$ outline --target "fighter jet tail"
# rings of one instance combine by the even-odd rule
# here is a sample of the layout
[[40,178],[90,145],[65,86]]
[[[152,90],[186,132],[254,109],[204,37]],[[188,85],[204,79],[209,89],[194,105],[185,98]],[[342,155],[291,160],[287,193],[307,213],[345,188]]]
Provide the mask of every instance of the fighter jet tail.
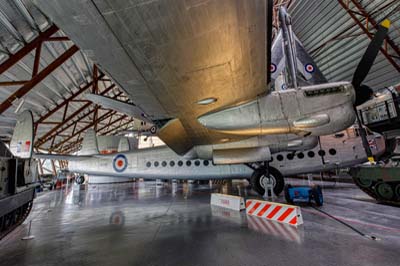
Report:
[[[319,84],[327,83],[326,79],[312,58],[308,53],[301,42],[293,32],[295,42],[293,51],[295,51],[295,65],[294,69],[296,70],[297,82],[298,80],[300,86]],[[286,57],[287,57],[284,52],[283,45],[284,40],[281,31],[280,31],[275,40],[272,49],[272,59],[271,70],[272,74],[271,77],[273,81],[277,80],[281,74],[287,66]],[[275,89],[281,90],[288,87],[286,82],[280,82],[280,87]]]
[[270,68],[272,80],[275,82],[275,90],[284,90],[289,87],[292,88],[297,88],[297,86],[303,86],[327,83],[326,79],[321,72],[312,58],[308,53],[301,42],[292,30],[291,19],[289,15],[284,8],[279,9],[280,26],[280,30],[273,43],[271,54],[271,64]]
[[18,116],[17,121],[10,144],[10,150],[15,157],[22,158],[31,158],[33,149],[34,132],[33,127],[33,117],[30,111],[26,110]]
[[99,154],[97,139],[96,133],[93,129],[89,129],[83,139],[82,143],[82,147],[80,151],[79,150],[78,155],[94,155]]

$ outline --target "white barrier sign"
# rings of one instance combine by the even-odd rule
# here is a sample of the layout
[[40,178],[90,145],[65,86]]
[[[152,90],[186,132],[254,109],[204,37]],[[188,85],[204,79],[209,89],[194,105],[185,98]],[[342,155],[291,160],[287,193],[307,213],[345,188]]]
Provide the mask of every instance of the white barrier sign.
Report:
[[246,208],[245,207],[244,198],[238,196],[226,195],[227,194],[212,193],[211,196],[211,205],[219,206],[222,207],[234,210],[239,211]]
[[251,199],[246,201],[246,211],[247,215],[250,215],[265,219],[272,220],[278,222],[296,226],[303,224],[303,221],[300,207],[292,205],[283,204],[272,202],[256,200]]

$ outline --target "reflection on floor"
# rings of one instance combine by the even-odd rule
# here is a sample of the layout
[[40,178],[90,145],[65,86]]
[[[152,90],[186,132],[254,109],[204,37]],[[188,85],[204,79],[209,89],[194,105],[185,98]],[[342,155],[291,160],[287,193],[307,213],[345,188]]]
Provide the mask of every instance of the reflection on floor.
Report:
[[[223,185],[207,185],[166,183],[162,186],[156,186],[155,182],[141,182],[104,185],[74,186],[65,191],[55,191],[42,195],[36,199],[33,211],[27,221],[14,232],[0,242],[1,265],[178,265],[399,265],[400,235],[400,209],[395,207],[379,205],[351,184],[343,184],[323,183],[325,200],[323,210],[367,234],[380,238],[376,241],[363,237],[354,231],[310,207],[302,207],[304,225],[296,228],[248,217],[244,212],[237,212],[209,206],[210,192],[229,193],[253,198],[257,197],[247,186],[247,181]],[[36,239],[24,242],[19,239],[26,235],[29,220],[32,220],[32,233]],[[308,184],[305,180],[285,180],[294,184]],[[284,201],[281,195],[278,201]]]

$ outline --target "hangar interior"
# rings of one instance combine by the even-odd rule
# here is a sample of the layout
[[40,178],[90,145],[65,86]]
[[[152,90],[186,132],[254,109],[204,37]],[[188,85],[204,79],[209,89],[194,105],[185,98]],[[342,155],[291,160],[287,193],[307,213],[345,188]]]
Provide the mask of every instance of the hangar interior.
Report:
[[[43,154],[35,158],[41,189],[35,188],[36,199],[13,210],[4,189],[8,177],[1,173],[0,198],[1,221],[0,260],[7,265],[158,265],[399,265],[400,229],[400,167],[396,158],[400,153],[397,113],[400,109],[400,3],[396,0],[272,0],[233,1],[229,0],[156,1],[72,0],[68,5],[61,0],[14,0],[0,2],[0,126],[1,152],[8,158],[13,135],[23,111],[31,111],[33,119],[33,134],[31,154]],[[208,134],[220,125],[210,129],[200,118],[223,108],[241,106],[246,89],[234,84],[251,84],[258,88],[260,83],[243,79],[266,74],[260,80],[269,82],[268,50],[279,36],[281,28],[280,7],[285,7],[290,17],[290,27],[329,83],[352,80],[367,49],[376,39],[386,18],[391,23],[363,83],[371,88],[375,97],[372,104],[354,105],[360,124],[318,138],[318,145],[297,151],[268,147],[268,162],[250,147],[248,151],[256,159],[228,169],[233,178],[207,176],[218,168],[218,158],[233,162],[245,151],[224,157],[202,157],[200,148],[194,153],[178,153],[189,145],[188,136],[195,136],[195,145],[221,147],[235,141],[246,143],[247,133],[232,135]],[[268,199],[273,202],[295,204],[296,195],[306,192],[308,201],[316,201],[315,187],[321,187],[324,194],[323,207],[300,203],[304,224],[295,227],[256,218],[248,214],[249,210],[236,211],[210,205],[211,194],[235,195],[246,199]],[[239,28],[241,56],[249,61],[222,63],[209,72],[199,55],[212,54],[217,62],[227,60],[223,44],[209,43],[200,46],[186,40],[190,34],[209,40],[236,40],[227,36],[235,30]],[[308,189],[289,192],[287,185],[274,195],[278,180],[258,181],[264,194],[255,189],[250,177],[264,169],[261,161],[285,174],[285,183]],[[357,167],[367,159],[360,126],[367,128],[367,145],[375,158],[382,155],[381,163],[387,170]],[[116,177],[101,173],[101,156],[139,150],[135,164],[124,155],[112,157],[110,170],[122,175]],[[211,93],[228,87],[221,73],[235,73],[243,75],[232,82],[233,92],[220,92],[223,97],[202,93],[202,88],[216,84]],[[86,166],[93,174],[69,172],[81,160],[78,156],[100,158],[96,164]],[[304,171],[293,175],[306,164],[303,159],[332,166],[315,173]],[[269,24],[257,18],[267,7],[272,2],[271,31],[256,26]],[[142,160],[146,171],[160,171],[146,177],[126,172]],[[213,28],[234,21],[236,15],[245,22],[240,21],[216,39]],[[267,63],[257,57],[259,48],[265,44]],[[123,112],[103,101],[111,100],[131,111]],[[20,170],[21,160],[17,159],[6,173]],[[184,177],[175,179],[166,169],[173,168]],[[90,100],[87,95],[102,96],[103,104]],[[221,117],[220,123],[237,123],[234,118]],[[148,81],[152,96],[138,80]],[[183,76],[163,82],[172,73]],[[5,158],[0,166],[5,169],[11,165]],[[192,172],[199,172],[200,179],[190,178]],[[182,58],[171,46],[182,48]],[[92,147],[93,143],[98,154],[86,153]],[[261,97],[260,90],[253,89],[253,96]],[[372,170],[379,178],[366,178]],[[173,115],[180,112],[184,114],[181,121]],[[261,31],[263,44],[255,39]],[[162,106],[167,101],[174,102],[174,106]],[[283,139],[276,137],[271,141],[278,144]],[[12,194],[27,193],[17,188]],[[167,31],[172,23],[175,27],[172,33]],[[166,143],[173,153],[165,152]],[[184,119],[196,119],[192,125]],[[350,155],[352,164],[344,163]],[[177,141],[171,139],[174,134],[180,137]],[[21,241],[25,237],[34,236],[31,240]],[[180,47],[185,42],[193,47]],[[315,116],[309,124],[323,116]],[[288,140],[288,147],[297,141]],[[165,68],[163,59],[171,64]],[[154,148],[156,153],[145,152]]]

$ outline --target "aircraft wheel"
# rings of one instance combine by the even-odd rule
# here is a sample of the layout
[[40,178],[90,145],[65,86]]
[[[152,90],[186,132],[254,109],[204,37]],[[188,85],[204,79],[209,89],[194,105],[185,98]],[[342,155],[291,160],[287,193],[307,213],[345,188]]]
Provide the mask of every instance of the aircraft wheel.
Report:
[[[261,168],[254,171],[251,177],[251,183],[252,187],[255,191],[261,195],[264,195],[265,191],[263,180],[268,177],[266,177],[265,174],[265,170]],[[269,176],[272,180],[273,184],[273,190],[275,194],[275,195],[279,195],[283,190],[284,186],[284,179],[281,173],[276,169],[270,166],[269,171]]]
[[78,176],[75,181],[78,185],[79,185],[83,184],[85,180],[84,176]]

